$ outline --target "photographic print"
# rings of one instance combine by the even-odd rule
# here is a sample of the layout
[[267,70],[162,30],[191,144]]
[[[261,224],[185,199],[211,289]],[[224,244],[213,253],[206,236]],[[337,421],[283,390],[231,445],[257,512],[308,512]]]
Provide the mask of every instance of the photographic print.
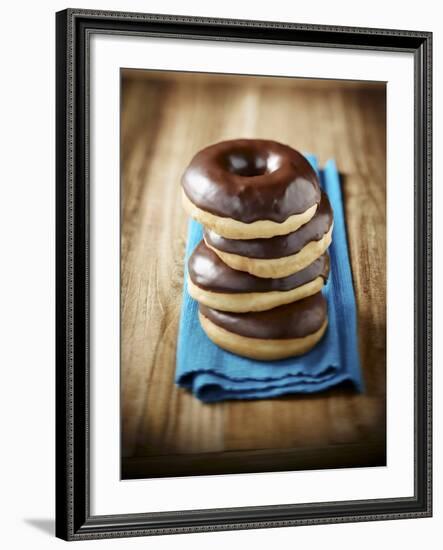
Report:
[[432,513],[432,229],[432,32],[69,9],[56,14],[56,408],[56,536],[67,540],[183,533],[429,517]]
[[386,83],[378,82],[124,69],[120,69],[121,101],[120,126],[121,164],[121,314],[121,479],[382,466],[386,465]]

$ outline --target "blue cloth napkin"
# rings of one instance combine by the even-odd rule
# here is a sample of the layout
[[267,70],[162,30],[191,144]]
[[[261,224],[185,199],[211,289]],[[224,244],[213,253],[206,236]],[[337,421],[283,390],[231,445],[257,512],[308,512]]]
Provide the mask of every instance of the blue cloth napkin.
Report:
[[[318,345],[305,355],[276,361],[260,361],[244,358],[223,350],[210,341],[200,326],[198,318],[198,303],[190,297],[186,287],[188,258],[202,237],[202,226],[193,220],[189,222],[185,259],[185,279],[177,348],[176,383],[181,387],[189,389],[196,397],[205,402],[213,402],[236,399],[257,399],[270,398],[286,394],[320,392],[345,381],[351,381],[359,392],[363,389],[358,352],[356,307],[348,251],[340,181],[335,162],[330,159],[319,174],[322,186],[328,194],[334,213],[334,227],[330,249],[330,276],[323,290],[327,299],[329,322],[327,331]],[[306,156],[318,173],[317,162],[315,156]]]

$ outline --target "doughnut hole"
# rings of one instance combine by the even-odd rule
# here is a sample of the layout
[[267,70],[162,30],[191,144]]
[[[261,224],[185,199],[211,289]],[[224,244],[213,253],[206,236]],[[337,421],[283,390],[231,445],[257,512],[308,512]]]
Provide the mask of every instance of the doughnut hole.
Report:
[[244,177],[256,177],[272,173],[280,167],[281,161],[277,155],[262,154],[256,151],[247,149],[243,149],[241,150],[235,150],[229,153],[225,158],[225,168],[231,173]]

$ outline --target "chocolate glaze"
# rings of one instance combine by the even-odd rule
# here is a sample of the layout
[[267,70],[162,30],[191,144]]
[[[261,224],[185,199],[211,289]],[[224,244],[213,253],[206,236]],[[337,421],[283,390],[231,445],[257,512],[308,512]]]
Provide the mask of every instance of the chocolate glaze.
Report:
[[301,154],[288,146],[274,141],[253,139],[238,139],[217,143],[202,150],[195,155],[182,177],[182,187],[187,197],[199,208],[217,216],[232,218],[247,224],[259,220],[270,220],[280,223],[285,221],[289,216],[302,213],[320,201],[320,189],[317,176],[310,164]]
[[311,281],[320,276],[326,281],[329,273],[329,257],[327,252],[304,269],[292,275],[276,279],[257,277],[248,273],[232,269],[221,260],[216,253],[206,246],[203,239],[196,248],[188,261],[188,271],[191,281],[199,287],[210,292],[231,293],[245,293],[279,291],[289,291]]
[[283,339],[302,338],[319,330],[327,318],[327,305],[324,296],[320,292],[302,300],[261,312],[235,313],[224,312],[207,307],[201,304],[199,305],[200,311],[205,317],[220,327],[231,332],[247,337],[265,339]]
[[235,239],[227,239],[208,229],[204,229],[204,238],[207,244],[221,251],[251,258],[268,259],[279,258],[295,254],[310,242],[320,240],[329,230],[333,221],[333,213],[326,193],[322,191],[320,204],[314,217],[296,231],[285,235],[268,238],[250,239],[245,240]]

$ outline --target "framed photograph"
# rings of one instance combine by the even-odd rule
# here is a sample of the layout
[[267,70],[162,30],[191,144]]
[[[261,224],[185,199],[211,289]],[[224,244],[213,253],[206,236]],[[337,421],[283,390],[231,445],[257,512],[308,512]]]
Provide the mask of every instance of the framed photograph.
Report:
[[338,27],[70,9],[57,13],[57,149],[56,153],[57,223],[57,356],[56,533],[65,540],[423,517],[432,514],[431,409],[432,284],[431,267],[431,73],[432,35],[428,32]]

